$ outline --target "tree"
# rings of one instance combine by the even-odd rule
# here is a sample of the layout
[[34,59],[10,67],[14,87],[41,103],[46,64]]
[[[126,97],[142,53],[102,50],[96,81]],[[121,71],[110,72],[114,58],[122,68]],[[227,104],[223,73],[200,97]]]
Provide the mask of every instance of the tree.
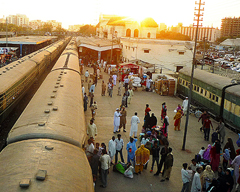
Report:
[[162,39],[177,40],[182,40],[189,41],[191,40],[189,36],[184,35],[180,33],[169,31],[165,31],[163,30],[159,32],[156,36],[157,39]]
[[229,38],[231,37],[219,37],[221,38],[217,38],[215,42],[218,44],[222,43],[224,41]]
[[96,27],[91,25],[86,25],[82,26],[78,32],[83,33],[81,34],[89,36],[92,35],[96,35]]
[[47,32],[52,32],[53,31],[53,27],[51,23],[44,23],[42,27],[41,26],[40,31]]

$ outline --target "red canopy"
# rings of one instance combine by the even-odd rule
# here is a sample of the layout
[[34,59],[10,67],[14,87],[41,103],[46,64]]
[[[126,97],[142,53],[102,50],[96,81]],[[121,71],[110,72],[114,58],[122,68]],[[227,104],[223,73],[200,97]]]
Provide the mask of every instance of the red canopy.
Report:
[[129,63],[123,63],[119,65],[121,66],[119,67],[124,68],[128,68],[139,69],[139,66],[137,64]]

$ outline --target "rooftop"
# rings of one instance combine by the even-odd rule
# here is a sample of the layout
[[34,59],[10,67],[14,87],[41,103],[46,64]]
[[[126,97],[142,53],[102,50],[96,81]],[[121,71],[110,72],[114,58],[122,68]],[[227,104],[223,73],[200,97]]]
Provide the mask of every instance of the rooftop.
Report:
[[[47,41],[54,39],[58,38],[56,37],[58,36],[21,36],[17,37],[9,37],[8,40],[8,44],[40,44]],[[0,44],[6,44],[6,38],[0,38]]]

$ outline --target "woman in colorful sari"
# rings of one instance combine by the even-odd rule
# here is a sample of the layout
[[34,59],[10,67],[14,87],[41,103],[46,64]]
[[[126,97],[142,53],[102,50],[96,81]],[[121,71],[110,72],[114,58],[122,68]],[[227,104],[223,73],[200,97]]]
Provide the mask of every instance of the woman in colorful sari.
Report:
[[181,110],[178,110],[175,116],[174,117],[175,122],[174,123],[175,129],[173,130],[177,131],[176,130],[180,131],[180,127],[182,114]]
[[144,165],[149,161],[150,153],[150,151],[144,147],[143,143],[136,151],[135,154],[135,171],[137,174],[142,172],[143,170]]

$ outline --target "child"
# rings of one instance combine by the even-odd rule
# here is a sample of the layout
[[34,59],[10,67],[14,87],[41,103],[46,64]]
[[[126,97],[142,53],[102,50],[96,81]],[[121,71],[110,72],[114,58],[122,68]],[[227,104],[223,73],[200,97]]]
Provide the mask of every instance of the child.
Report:
[[202,159],[203,157],[203,155],[205,151],[205,149],[206,148],[202,147],[199,152],[199,154],[201,157]]

